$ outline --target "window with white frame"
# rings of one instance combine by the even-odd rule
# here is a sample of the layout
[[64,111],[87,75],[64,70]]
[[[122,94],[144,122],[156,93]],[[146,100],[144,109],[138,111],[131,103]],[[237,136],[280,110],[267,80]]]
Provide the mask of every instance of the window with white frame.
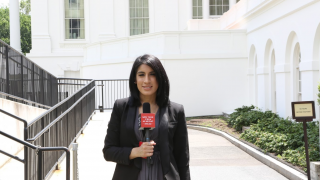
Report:
[[85,39],[85,28],[84,9],[84,0],[64,0],[65,2],[65,39]]
[[210,7],[210,15],[213,16],[219,16],[223,15],[223,13],[227,12],[229,9],[229,0],[210,0],[209,9]]
[[193,19],[202,19],[203,14],[202,11],[202,0],[193,0]]
[[130,35],[137,35],[142,34],[149,33],[149,5],[148,0],[129,0],[130,12]]

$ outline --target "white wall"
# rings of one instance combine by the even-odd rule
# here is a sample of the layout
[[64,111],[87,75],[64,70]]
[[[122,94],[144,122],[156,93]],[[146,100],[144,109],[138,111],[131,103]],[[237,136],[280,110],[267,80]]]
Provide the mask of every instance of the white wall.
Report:
[[[10,113],[28,121],[29,122],[31,121],[38,116],[46,111],[46,110],[30,106],[15,102],[0,98],[0,109],[4,110]],[[12,118],[2,113],[0,113],[0,130],[13,136],[22,140],[24,140],[23,137],[23,133],[24,125],[23,123]],[[14,155],[18,153],[23,147],[22,145],[1,135],[0,134],[0,138],[1,150],[2,150],[9,153]],[[2,154],[0,154],[0,167],[2,167],[10,158]]]
[[[155,33],[104,41],[87,45],[85,49],[85,61],[82,65],[81,70],[83,78],[105,79],[128,79],[132,64],[136,57],[146,53],[156,55],[162,62],[168,74],[171,85],[170,100],[183,104],[186,110],[186,115],[191,116],[219,114],[226,111],[232,111],[233,109],[248,103],[246,72],[247,74],[246,37],[245,31],[241,30],[230,30],[226,31],[179,31]],[[203,107],[199,108],[202,103]]]

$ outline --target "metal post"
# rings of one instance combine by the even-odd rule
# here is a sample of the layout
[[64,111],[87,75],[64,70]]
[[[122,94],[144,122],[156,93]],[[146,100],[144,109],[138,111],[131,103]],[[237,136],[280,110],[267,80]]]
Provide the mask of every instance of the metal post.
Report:
[[308,180],[311,180],[310,171],[310,164],[309,159],[308,146],[308,142],[307,131],[306,124],[306,120],[304,120],[303,123],[304,133],[305,149],[306,156],[307,170]]
[[70,152],[68,151],[66,151],[66,159],[67,157],[66,168],[67,168],[66,171],[66,180],[70,180]]
[[102,90],[101,88],[102,100],[102,109],[100,109],[100,112],[104,112],[104,100],[103,91],[103,87],[104,85],[102,80],[101,82],[102,86],[101,84]]
[[9,50],[8,46],[6,46],[6,53],[5,51],[6,59],[6,80],[7,80],[6,84],[7,88],[6,86],[6,91],[8,94],[12,94],[8,91],[10,90],[9,85],[9,56],[8,58],[9,54],[8,52]]
[[21,97],[24,98],[24,97],[23,91],[24,93],[23,89],[24,91],[23,84],[23,78],[24,80],[23,75],[23,56],[21,56],[21,89],[22,87],[21,92]]
[[42,150],[40,149],[38,149],[38,154],[37,152],[38,158],[38,180],[42,180],[42,170],[43,172],[42,163],[42,158],[43,160],[42,155]]
[[[24,146],[24,180],[27,180],[28,178],[28,161],[29,163],[28,158],[28,147],[26,146]],[[27,137],[28,135],[27,126],[25,123],[24,132],[24,141],[27,141],[28,137]]]
[[78,174],[78,145],[77,143],[73,143],[72,147],[73,153],[73,180],[77,180],[79,179]]

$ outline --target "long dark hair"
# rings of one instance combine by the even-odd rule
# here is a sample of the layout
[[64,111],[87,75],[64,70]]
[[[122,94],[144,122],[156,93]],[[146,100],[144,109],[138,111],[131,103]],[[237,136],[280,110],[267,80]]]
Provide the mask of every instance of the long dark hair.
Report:
[[156,75],[156,79],[158,83],[158,87],[156,97],[156,102],[159,107],[162,107],[169,104],[169,88],[170,90],[169,80],[167,76],[166,72],[159,59],[153,55],[145,54],[146,55],[139,56],[135,61],[133,64],[130,75],[129,82],[129,86],[131,95],[130,100],[131,100],[131,104],[135,106],[141,106],[140,97],[140,93],[135,83],[136,81],[136,77],[137,71],[140,66],[140,65],[145,64],[152,68],[154,71]]

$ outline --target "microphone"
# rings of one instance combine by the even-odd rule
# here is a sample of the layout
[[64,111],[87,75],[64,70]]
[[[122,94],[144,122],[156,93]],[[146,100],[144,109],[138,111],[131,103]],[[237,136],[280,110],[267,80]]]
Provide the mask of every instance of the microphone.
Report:
[[[155,128],[155,114],[151,113],[150,108],[150,103],[144,103],[143,106],[143,113],[141,115],[139,123],[139,130],[141,130],[145,129],[145,134],[146,142],[150,142],[150,139],[149,130],[151,130]],[[152,162],[151,157],[148,157],[148,164],[152,164]]]

